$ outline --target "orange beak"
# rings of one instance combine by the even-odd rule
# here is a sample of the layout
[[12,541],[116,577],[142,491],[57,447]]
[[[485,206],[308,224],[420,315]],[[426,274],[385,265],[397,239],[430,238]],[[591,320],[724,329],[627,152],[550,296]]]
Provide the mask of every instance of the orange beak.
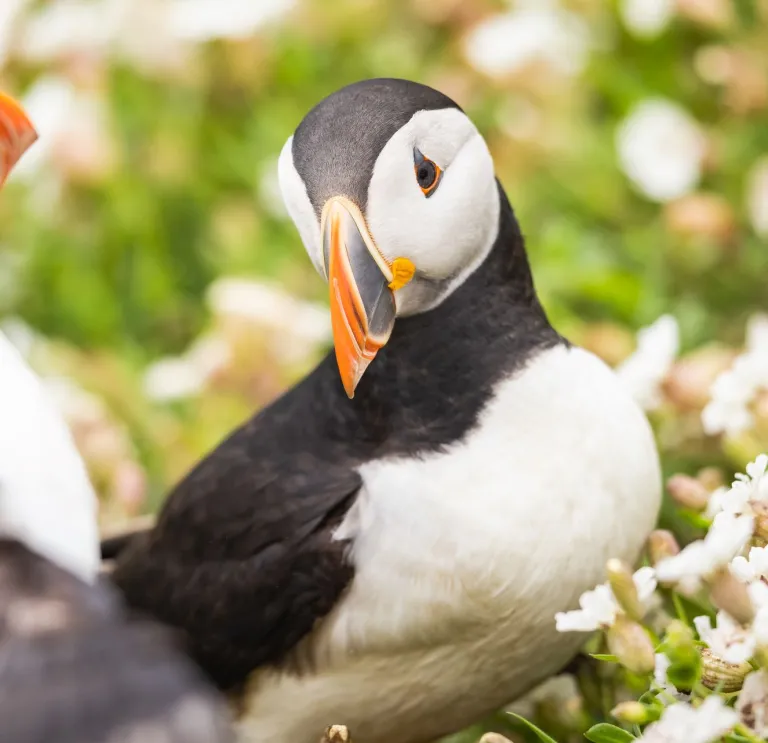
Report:
[[38,135],[20,105],[7,95],[0,93],[0,188],[4,183],[11,170],[23,154],[35,141]]
[[329,284],[332,328],[336,357],[343,385],[348,397],[352,398],[359,382],[367,368],[378,352],[388,341],[394,325],[396,314],[394,294],[388,285],[393,281],[392,270],[383,259],[373,243],[362,215],[356,206],[343,197],[335,197],[326,202],[321,221],[324,261]]

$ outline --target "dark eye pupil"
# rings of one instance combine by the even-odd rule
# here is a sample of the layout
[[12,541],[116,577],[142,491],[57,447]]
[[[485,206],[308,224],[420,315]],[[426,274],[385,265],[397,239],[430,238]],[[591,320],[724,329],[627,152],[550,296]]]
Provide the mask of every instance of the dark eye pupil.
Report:
[[417,179],[421,188],[425,189],[430,187],[434,182],[436,175],[435,165],[431,161],[426,161],[418,167],[417,174]]

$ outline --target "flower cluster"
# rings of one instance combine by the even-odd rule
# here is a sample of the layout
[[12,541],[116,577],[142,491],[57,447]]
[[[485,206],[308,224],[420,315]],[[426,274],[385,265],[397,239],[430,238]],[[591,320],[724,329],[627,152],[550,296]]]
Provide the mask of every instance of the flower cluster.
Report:
[[756,742],[768,733],[768,548],[765,537],[765,519],[768,512],[768,455],[761,454],[729,486],[705,490],[700,481],[679,474],[669,481],[670,495],[688,511],[698,509],[701,522],[709,525],[703,537],[680,549],[670,532],[653,532],[646,551],[650,563],[633,573],[618,560],[610,560],[606,567],[608,582],[582,594],[578,609],[555,615],[556,629],[561,632],[600,632],[592,641],[606,647],[608,654],[595,653],[595,657],[621,668],[639,693],[638,701],[625,700],[615,705],[611,715],[618,724],[603,721],[586,732],[589,741],[637,740],[646,743],[713,743],[719,740]]

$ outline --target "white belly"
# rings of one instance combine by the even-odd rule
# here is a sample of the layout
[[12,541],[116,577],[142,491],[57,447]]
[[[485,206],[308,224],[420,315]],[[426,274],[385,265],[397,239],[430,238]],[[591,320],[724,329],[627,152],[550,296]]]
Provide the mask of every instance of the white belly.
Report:
[[276,743],[315,743],[328,724],[348,724],[355,743],[421,742],[460,728],[509,701],[561,667],[577,649],[584,637],[555,633],[554,613],[574,607],[581,592],[604,580],[604,564],[611,555],[634,561],[655,521],[662,491],[657,453],[648,422],[606,365],[584,350],[559,347],[540,354],[520,373],[500,385],[477,426],[460,444],[418,460],[390,459],[363,466],[364,489],[336,536],[353,539],[356,574],[348,594],[307,643],[316,663],[313,671],[300,675],[262,671],[253,680],[247,711],[241,722],[243,740]]

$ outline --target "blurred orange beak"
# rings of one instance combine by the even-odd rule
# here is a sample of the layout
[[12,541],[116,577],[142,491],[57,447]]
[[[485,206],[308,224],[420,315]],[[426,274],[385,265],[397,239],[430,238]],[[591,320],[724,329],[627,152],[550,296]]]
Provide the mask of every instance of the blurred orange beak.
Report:
[[20,105],[7,95],[0,93],[0,187],[3,185],[13,167],[24,153],[36,140],[38,135]]
[[331,317],[336,357],[343,386],[349,398],[353,397],[356,388],[365,371],[378,352],[388,341],[395,322],[396,308],[393,290],[388,287],[393,280],[392,271],[375,247],[362,215],[356,206],[343,197],[334,197],[325,204],[321,220],[324,263],[329,284]]

